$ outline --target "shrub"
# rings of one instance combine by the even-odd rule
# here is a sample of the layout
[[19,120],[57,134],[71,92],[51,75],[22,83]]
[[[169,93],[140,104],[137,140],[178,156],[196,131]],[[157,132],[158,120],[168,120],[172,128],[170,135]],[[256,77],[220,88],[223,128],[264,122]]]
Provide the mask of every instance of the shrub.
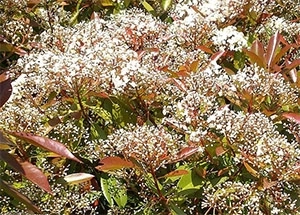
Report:
[[[289,214],[297,214],[299,210],[300,105],[299,52],[299,4],[292,2],[247,0],[238,2],[229,1],[207,1],[169,2],[125,1],[123,6],[121,2],[103,1],[95,2],[81,1],[77,3],[53,1],[22,5],[21,18],[31,20],[24,23],[28,32],[20,31],[21,20],[0,20],[8,26],[10,22],[17,23],[14,28],[17,35],[10,34],[9,28],[3,30],[2,55],[6,59],[1,63],[9,72],[0,74],[1,136],[1,213],[27,211],[66,214]],[[3,17],[9,14],[8,1],[3,1],[0,13]],[[33,26],[31,22],[40,20],[42,12],[52,19],[43,21],[37,26]]]

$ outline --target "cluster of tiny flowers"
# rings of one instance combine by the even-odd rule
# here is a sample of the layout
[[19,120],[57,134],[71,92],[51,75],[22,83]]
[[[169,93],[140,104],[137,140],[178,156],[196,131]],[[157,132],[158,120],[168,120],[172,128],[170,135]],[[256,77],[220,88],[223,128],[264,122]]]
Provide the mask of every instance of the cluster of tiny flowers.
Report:
[[87,212],[94,214],[96,209],[92,206],[93,202],[99,198],[102,192],[92,190],[88,192],[80,190],[80,186],[66,187],[61,184],[56,183],[51,186],[52,191],[53,195],[48,194],[44,192],[39,188],[33,184],[29,183],[26,187],[20,189],[21,194],[22,193],[32,200],[32,201],[37,203],[37,205],[43,213],[52,214],[60,214],[64,212],[79,214],[84,214]]
[[212,38],[213,43],[221,50],[241,51],[243,47],[244,48],[247,47],[247,39],[242,32],[237,31],[236,27],[234,26],[227,26],[226,28],[220,29],[214,31],[214,35]]
[[19,46],[26,42],[28,42],[33,39],[33,31],[32,27],[18,20],[10,20],[12,21],[7,21],[3,26],[3,32],[0,32],[3,34],[6,41],[14,45]]
[[209,211],[213,211],[214,214],[233,214],[238,215],[243,214],[260,215],[264,214],[263,207],[263,201],[268,201],[269,205],[272,214],[291,214],[295,213],[297,209],[295,204],[295,200],[292,200],[289,194],[285,193],[283,186],[279,183],[270,187],[257,189],[258,184],[252,183],[251,184],[238,182],[226,181],[226,182],[215,185],[217,186],[204,188],[204,200],[201,206]]
[[236,89],[240,92],[246,91],[251,95],[256,97],[263,96],[270,96],[272,101],[273,102],[279,105],[296,104],[298,98],[299,90],[293,87],[288,83],[284,79],[281,74],[273,74],[268,72],[264,69],[259,67],[255,65],[251,65],[246,67],[239,71],[234,75],[231,76],[231,79]]
[[248,2],[243,0],[244,1],[227,0],[223,1],[221,0],[207,1],[209,0],[202,1],[196,0],[191,0],[187,1],[178,1],[175,8],[174,7],[174,12],[179,15],[189,15],[195,13],[195,9],[191,8],[191,6],[196,7],[196,11],[200,13],[203,16],[210,22],[224,22],[229,19],[232,19],[239,14],[242,10],[244,5]]
[[[190,76],[184,78],[174,79],[174,83],[167,83],[162,90],[165,92],[161,95],[164,100],[163,114],[165,115],[164,121],[180,127],[188,132],[190,124],[195,129],[196,127],[200,128],[206,125],[206,118],[218,108],[217,97],[223,95],[230,87],[230,78],[220,66],[213,61],[204,68],[199,68],[197,72],[191,73]],[[231,89],[233,92],[235,89]]]
[[291,142],[287,140],[285,136],[279,134],[272,123],[263,113],[245,114],[241,112],[236,113],[225,107],[209,117],[207,121],[210,128],[214,128],[228,139],[229,143],[237,148],[237,152],[235,156],[236,162],[246,161],[252,163],[258,169],[260,174],[265,175],[272,175],[278,177],[288,173],[295,165],[299,156],[299,150],[296,142]]
[[288,20],[287,20],[283,17],[272,16],[272,17],[267,20],[263,24],[263,25],[258,27],[256,31],[261,38],[265,38],[264,34],[265,35],[269,36],[268,37],[278,32],[285,36],[286,39],[293,41],[293,38],[299,34],[300,32],[300,24],[296,22],[292,22]]
[[112,134],[108,136],[108,139],[103,141],[102,146],[106,154],[113,155],[121,155],[127,158],[131,157],[144,164],[146,168],[152,167],[153,169],[157,169],[163,165],[173,160],[180,150],[182,148],[186,146],[179,136],[169,133],[165,129],[161,127],[158,128],[156,127],[144,125],[145,126],[137,126],[129,125],[127,129],[121,129],[117,130]]

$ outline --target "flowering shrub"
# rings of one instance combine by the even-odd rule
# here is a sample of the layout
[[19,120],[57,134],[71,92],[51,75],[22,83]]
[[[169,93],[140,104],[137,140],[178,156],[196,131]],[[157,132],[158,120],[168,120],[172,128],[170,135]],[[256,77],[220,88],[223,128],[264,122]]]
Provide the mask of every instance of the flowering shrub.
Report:
[[[15,1],[5,0],[0,6],[0,21],[5,27],[1,31],[0,51],[2,55],[1,67],[8,71],[0,73],[0,139],[1,213],[32,211],[36,213],[82,214],[299,214],[300,146],[300,95],[299,49],[300,45],[299,2],[294,1],[256,0],[232,1],[128,1],[65,1]],[[8,8],[10,4],[20,6],[19,11]],[[5,19],[11,13],[22,17]]]

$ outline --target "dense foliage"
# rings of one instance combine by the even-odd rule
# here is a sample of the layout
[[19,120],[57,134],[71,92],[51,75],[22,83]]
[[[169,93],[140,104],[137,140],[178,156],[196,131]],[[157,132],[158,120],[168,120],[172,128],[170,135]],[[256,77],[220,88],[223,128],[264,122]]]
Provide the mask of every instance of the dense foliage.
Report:
[[300,67],[300,0],[185,0],[140,1],[134,0],[115,1],[108,0],[2,0],[0,4],[0,117],[0,213],[17,212],[29,212],[51,214],[269,214],[299,214],[300,200]]

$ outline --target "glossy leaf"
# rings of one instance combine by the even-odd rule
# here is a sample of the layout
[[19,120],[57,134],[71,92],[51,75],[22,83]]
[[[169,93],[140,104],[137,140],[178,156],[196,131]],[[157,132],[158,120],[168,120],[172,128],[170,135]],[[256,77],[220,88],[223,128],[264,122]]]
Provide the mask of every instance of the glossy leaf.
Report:
[[13,156],[6,151],[2,150],[0,150],[0,159],[6,162],[10,167],[24,176],[42,189],[49,193],[52,193],[51,189],[46,176],[43,173],[43,172],[34,165],[27,161],[23,161],[21,158]]
[[282,116],[286,118],[294,121],[299,124],[300,124],[300,113],[283,113]]
[[101,189],[105,198],[108,202],[110,206],[113,206],[113,200],[110,193],[109,192],[109,185],[108,181],[109,179],[102,178],[100,179]]
[[253,168],[246,162],[243,162],[244,165],[247,170],[252,176],[257,177],[258,177],[258,172]]
[[250,50],[255,54],[261,59],[264,59],[264,49],[263,45],[259,40],[255,40],[252,45]]
[[172,209],[172,214],[175,214],[178,215],[176,214],[185,215],[187,214],[181,209],[177,206],[178,205],[171,202],[170,205],[171,211]]
[[285,68],[285,70],[289,70],[288,71],[293,69],[300,65],[300,59],[297,59],[288,64]]
[[298,78],[297,74],[298,72],[295,68],[293,69],[288,72],[292,82],[295,83],[297,82]]
[[175,162],[183,160],[192,155],[198,152],[199,151],[199,147],[186,147],[181,150],[180,151],[176,156],[175,154],[175,159],[172,161],[176,161]]
[[0,52],[14,52],[15,48],[12,44],[7,43],[3,42],[0,42]]
[[276,62],[277,64],[283,56],[291,49],[291,45],[287,45],[285,46],[281,49],[280,50],[276,55],[273,60],[273,66]]
[[250,61],[253,65],[255,63],[259,66],[263,68],[265,68],[264,58],[260,58],[258,55],[251,51],[244,49],[243,50],[248,57],[249,57]]
[[217,148],[216,146],[216,155],[219,156],[220,156],[227,152],[227,150],[225,150],[222,146],[218,146]]
[[210,60],[213,62],[215,62],[219,59],[224,55],[226,54],[226,51],[219,51],[215,53],[210,57]]
[[162,0],[161,3],[162,7],[164,11],[168,10],[172,3],[172,0]]
[[266,55],[267,67],[268,65],[269,69],[272,64],[272,62],[276,54],[276,50],[278,49],[280,40],[280,35],[278,31],[270,38],[267,48]]
[[38,207],[29,199],[27,197],[20,193],[14,188],[5,182],[6,181],[0,180],[0,187],[4,192],[18,201],[24,204],[27,208],[29,210],[35,213],[40,214],[42,213]]
[[126,160],[116,156],[111,156],[113,157],[107,157],[101,160],[99,166],[95,167],[98,170],[103,171],[107,171],[116,170],[124,168],[131,168],[135,165],[130,161]]
[[151,5],[146,1],[141,1],[141,3],[144,7],[149,13],[153,14],[155,11]]
[[36,136],[28,133],[22,132],[11,132],[10,134],[29,143],[38,147],[40,147],[47,150],[75,161],[82,163],[82,161],[81,161],[72,154],[66,147],[66,146],[61,143],[50,139],[45,137]]
[[163,176],[165,178],[176,177],[185,175],[189,173],[189,171],[182,169],[177,169],[179,170],[175,170]]
[[94,175],[86,173],[74,173],[72,174],[66,175],[63,179],[66,183],[71,184],[78,184],[83,183],[88,181],[92,181],[90,180],[95,177]]
[[1,74],[0,75],[0,107],[2,107],[7,101],[10,97],[12,93],[12,89],[11,80],[7,74],[3,73]]

